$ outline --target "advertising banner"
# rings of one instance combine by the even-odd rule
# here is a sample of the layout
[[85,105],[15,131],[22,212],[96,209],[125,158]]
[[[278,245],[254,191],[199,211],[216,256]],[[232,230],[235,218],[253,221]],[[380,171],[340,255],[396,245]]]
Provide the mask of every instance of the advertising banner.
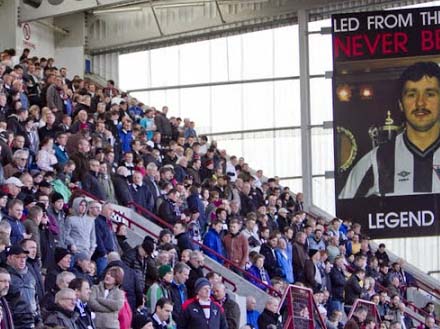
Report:
[[387,238],[438,235],[440,231],[439,213],[440,207],[440,7],[423,8],[333,15],[332,20],[333,66],[333,105],[334,123],[336,212],[338,217],[351,219],[362,224],[362,230],[372,238]]

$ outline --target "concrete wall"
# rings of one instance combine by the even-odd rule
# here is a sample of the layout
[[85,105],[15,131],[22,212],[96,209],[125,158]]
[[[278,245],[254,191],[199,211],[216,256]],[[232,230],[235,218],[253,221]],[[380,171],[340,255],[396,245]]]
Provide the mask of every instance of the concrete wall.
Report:
[[2,33],[0,33],[0,50],[8,48],[16,48],[16,31],[15,27],[17,24],[17,10],[16,1],[2,1],[0,5],[0,18]]
[[[53,19],[47,19],[40,22],[33,22],[22,24],[16,28],[16,51],[19,56],[24,48],[29,48],[31,51],[30,55],[34,56],[50,58],[49,57],[55,58],[55,41],[54,30],[50,27],[53,23]],[[30,33],[26,35],[25,31],[30,31]],[[25,29],[28,25],[29,29]]]

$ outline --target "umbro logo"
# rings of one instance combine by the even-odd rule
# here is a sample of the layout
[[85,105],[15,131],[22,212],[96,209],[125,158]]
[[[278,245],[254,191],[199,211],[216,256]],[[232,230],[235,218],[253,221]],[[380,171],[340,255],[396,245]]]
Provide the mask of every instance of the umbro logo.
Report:
[[411,173],[407,171],[403,170],[405,171],[402,171],[396,174],[399,176],[403,178],[404,178],[408,177]]

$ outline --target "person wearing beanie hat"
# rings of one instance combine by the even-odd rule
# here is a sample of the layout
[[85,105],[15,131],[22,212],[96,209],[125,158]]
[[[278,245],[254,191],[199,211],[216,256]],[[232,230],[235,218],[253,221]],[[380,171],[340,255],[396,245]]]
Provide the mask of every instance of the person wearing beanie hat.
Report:
[[47,269],[49,270],[45,279],[45,290],[50,291],[56,287],[56,278],[58,274],[64,271],[69,271],[70,266],[71,262],[71,254],[66,248],[56,247],[54,253],[55,265],[54,265]]
[[136,273],[136,277],[143,292],[147,291],[150,286],[159,279],[158,271],[157,266],[153,257],[152,256],[154,252],[155,248],[155,244],[154,240],[150,236],[146,236],[141,244],[123,253],[121,260],[129,267],[133,269]]
[[158,274],[159,272],[159,281],[155,283],[148,289],[146,299],[146,304],[149,310],[155,310],[156,304],[158,300],[164,297],[169,299],[172,296],[170,291],[173,278],[173,268],[169,265],[162,265],[159,269]]
[[193,298],[186,301],[182,306],[182,315],[180,319],[179,327],[183,329],[190,329],[194,328],[201,329],[224,329],[228,328],[224,310],[217,302],[211,300],[211,287],[209,281],[205,278],[198,278],[195,285],[196,296]]

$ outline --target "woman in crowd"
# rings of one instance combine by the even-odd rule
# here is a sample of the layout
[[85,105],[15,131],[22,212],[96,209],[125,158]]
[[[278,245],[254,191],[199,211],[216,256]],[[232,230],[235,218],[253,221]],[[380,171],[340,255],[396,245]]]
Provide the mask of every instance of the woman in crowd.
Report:
[[97,285],[93,286],[90,298],[89,304],[92,310],[96,314],[95,323],[97,329],[119,329],[120,327],[118,315],[124,304],[125,298],[124,291],[120,289],[123,279],[124,273],[121,267],[110,267],[107,271],[102,281]]

